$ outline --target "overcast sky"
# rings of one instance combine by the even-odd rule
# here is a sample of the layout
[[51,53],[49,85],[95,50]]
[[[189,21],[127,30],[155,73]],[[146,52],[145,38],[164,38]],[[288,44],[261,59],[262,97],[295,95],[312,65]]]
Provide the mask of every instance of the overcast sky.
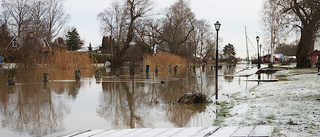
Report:
[[[249,44],[250,57],[257,52],[253,47],[256,47],[256,42],[255,37],[262,34],[261,23],[259,23],[260,19],[261,11],[263,0],[191,0],[190,2],[192,11],[196,14],[196,19],[204,19],[208,21],[212,26],[217,20],[222,24],[219,32],[219,36],[223,39],[219,46],[221,51],[223,47],[229,43],[233,44],[236,48],[237,56],[246,57],[245,34],[245,30],[244,26],[247,25],[247,33],[253,45]],[[71,19],[67,25],[76,27],[82,39],[85,40],[86,47],[91,42],[93,46],[97,46],[101,45],[102,41],[102,36],[99,29],[99,21],[97,18],[97,14],[98,14],[108,7],[109,7],[112,0],[67,0],[65,4],[65,8],[67,13],[71,15]],[[177,0],[154,0],[156,11],[164,11],[164,9],[169,7]],[[262,48],[266,50],[267,52],[267,48]]]
[[[264,0],[189,0],[191,6],[191,10],[195,13],[197,19],[204,19],[208,21],[213,28],[216,21],[218,21],[222,24],[219,32],[219,36],[223,39],[219,46],[219,50],[222,50],[224,46],[230,43],[234,45],[236,49],[237,55],[235,56],[246,57],[246,51],[245,30],[244,26],[247,26],[247,32],[248,36],[252,43],[252,46],[249,42],[249,51],[250,56],[256,54],[256,42],[255,37],[258,35],[262,35],[262,30],[260,20],[262,5]],[[85,46],[89,46],[90,41],[94,47],[100,46],[102,42],[102,36],[99,29],[99,21],[96,16],[105,9],[110,7],[112,0],[65,0],[65,9],[68,14],[70,14],[71,18],[67,25],[76,27],[79,33],[81,38],[85,41]],[[155,6],[155,11],[163,13],[165,9],[171,6],[177,0],[154,0]],[[261,39],[262,46],[265,47],[266,46]],[[263,48],[264,51],[267,52],[267,48]]]

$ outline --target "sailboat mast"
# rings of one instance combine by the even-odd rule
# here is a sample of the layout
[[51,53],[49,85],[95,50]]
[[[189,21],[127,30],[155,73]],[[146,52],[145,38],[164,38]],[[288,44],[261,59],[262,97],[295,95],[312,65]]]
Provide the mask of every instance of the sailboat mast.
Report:
[[249,59],[249,55],[248,44],[247,29],[245,25],[245,33],[246,43],[247,57],[247,68],[248,68],[250,63]]

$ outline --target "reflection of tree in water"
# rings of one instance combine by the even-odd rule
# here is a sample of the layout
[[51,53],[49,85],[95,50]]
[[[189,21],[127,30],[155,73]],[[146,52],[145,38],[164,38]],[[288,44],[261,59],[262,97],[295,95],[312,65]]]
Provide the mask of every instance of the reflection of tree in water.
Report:
[[64,116],[69,112],[69,108],[67,108],[64,99],[55,97],[57,94],[53,92],[56,89],[54,87],[50,88],[50,84],[46,83],[40,84],[35,83],[31,84],[26,84],[18,85],[14,86],[14,92],[9,94],[9,88],[4,86],[0,87],[0,105],[4,109],[0,109],[2,128],[8,128],[15,131],[23,134],[27,133],[33,136],[42,136],[54,133],[55,132],[63,130],[64,127],[62,125]]
[[100,102],[101,106],[97,109],[97,113],[102,117],[107,120],[112,122],[112,128],[139,128],[154,127],[158,125],[157,121],[158,122],[162,123],[167,121],[173,123],[175,126],[180,127],[190,124],[190,119],[202,119],[203,114],[202,113],[206,110],[206,106],[184,106],[177,104],[171,104],[167,102],[177,101],[183,94],[182,89],[188,85],[189,85],[189,81],[173,80],[175,81],[170,81],[163,84],[156,84],[152,83],[148,84],[143,84],[136,82],[103,82],[102,85],[103,89],[103,93],[100,98]]
[[69,90],[68,91],[68,95],[72,97],[74,100],[78,94],[79,91],[81,87],[81,82],[79,81],[77,81],[71,85]]
[[[127,127],[131,128],[144,127],[143,124],[141,117],[137,116],[135,113],[136,103],[136,99],[140,101],[142,97],[143,99],[143,95],[139,91],[139,95],[136,95],[135,89],[137,85],[133,82],[124,82],[120,83],[114,82],[116,83],[103,83],[103,89],[104,91],[101,97],[100,101],[102,105],[101,106],[97,111],[98,114],[102,117],[106,119],[110,119],[115,128],[120,128]],[[136,96],[140,97],[136,98]]]

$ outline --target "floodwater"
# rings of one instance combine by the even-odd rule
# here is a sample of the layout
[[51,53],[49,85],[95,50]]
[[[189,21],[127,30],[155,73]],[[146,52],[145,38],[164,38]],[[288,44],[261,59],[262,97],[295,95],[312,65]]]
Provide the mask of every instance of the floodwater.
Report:
[[[213,126],[216,116],[216,107],[214,103],[210,104],[191,105],[179,104],[175,102],[185,93],[200,91],[206,94],[214,101],[214,84],[214,69],[208,67],[204,68],[197,68],[196,71],[187,71],[180,69],[176,75],[165,72],[157,74],[151,73],[147,74],[141,73],[130,77],[128,69],[122,69],[119,78],[115,76],[113,71],[109,68],[102,70],[102,78],[95,78],[95,72],[81,70],[81,79],[76,81],[74,71],[57,71],[49,72],[49,82],[42,82],[43,78],[42,75],[45,71],[0,70],[0,136],[42,136],[60,132],[93,129],[117,129],[140,128],[185,127],[204,127]],[[219,71],[218,84],[219,82],[219,99],[224,100],[228,100],[228,96],[237,92],[249,92],[249,89],[257,85],[259,83],[247,81],[258,79],[258,75],[253,75],[249,77],[233,77],[228,75],[247,67],[243,64],[239,64],[235,67],[231,68],[224,66]],[[8,75],[15,75],[15,86],[8,86]],[[265,74],[260,77],[263,79],[274,79],[272,75]]]

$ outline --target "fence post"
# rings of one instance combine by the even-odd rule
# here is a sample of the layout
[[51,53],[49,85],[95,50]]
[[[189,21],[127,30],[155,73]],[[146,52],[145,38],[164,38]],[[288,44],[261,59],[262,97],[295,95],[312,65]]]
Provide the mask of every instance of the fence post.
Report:
[[14,78],[16,76],[12,75],[8,75],[8,85],[15,85]]
[[81,71],[79,70],[75,70],[75,78],[76,80],[80,80],[81,76],[80,78],[81,74]]
[[155,68],[155,73],[158,74],[158,65],[156,65]]
[[100,70],[96,70],[95,73],[95,78],[101,78],[101,71]]
[[177,73],[178,65],[175,65],[174,72],[176,76]]
[[[115,74],[116,72],[116,77],[119,77],[120,75],[120,68],[117,68]],[[134,74],[134,73],[133,72],[133,74]]]
[[48,82],[49,73],[43,73],[43,82]]
[[146,73],[149,73],[149,65],[146,65]]

